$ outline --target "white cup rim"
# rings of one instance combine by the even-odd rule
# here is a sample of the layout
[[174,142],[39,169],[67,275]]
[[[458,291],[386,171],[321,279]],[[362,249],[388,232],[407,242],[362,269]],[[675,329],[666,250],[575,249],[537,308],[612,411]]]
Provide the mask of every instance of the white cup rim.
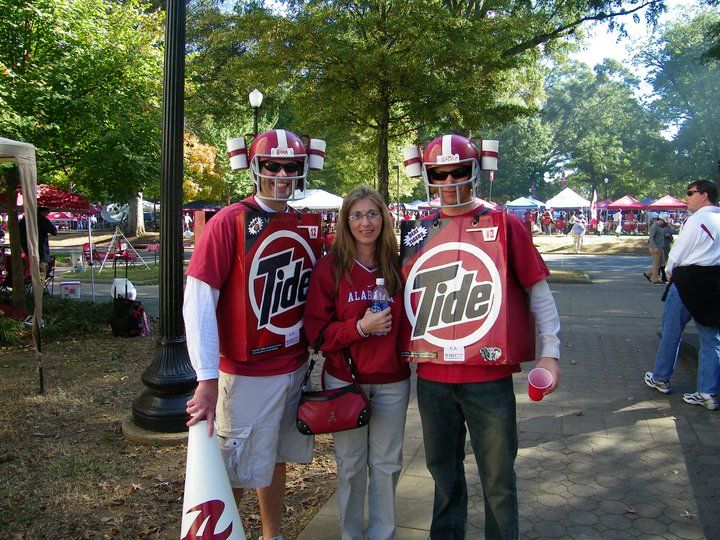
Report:
[[[551,372],[545,368],[533,368],[528,374],[528,382],[533,386],[541,390],[548,388],[553,384],[554,378]],[[534,371],[538,376],[547,377],[549,380],[546,385],[542,386],[530,381]]]

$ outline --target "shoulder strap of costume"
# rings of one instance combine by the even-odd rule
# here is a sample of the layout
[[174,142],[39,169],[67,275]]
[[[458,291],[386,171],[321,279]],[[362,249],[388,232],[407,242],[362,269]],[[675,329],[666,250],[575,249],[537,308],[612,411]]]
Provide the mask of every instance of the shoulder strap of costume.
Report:
[[[243,205],[252,210],[260,212],[265,212],[263,209],[258,206],[254,204],[252,204],[244,200],[238,202]],[[297,214],[300,215],[301,213],[300,211],[288,205],[286,205],[291,211],[292,212]]]
[[258,206],[244,200],[242,200],[238,202],[251,210],[262,212],[263,210]]

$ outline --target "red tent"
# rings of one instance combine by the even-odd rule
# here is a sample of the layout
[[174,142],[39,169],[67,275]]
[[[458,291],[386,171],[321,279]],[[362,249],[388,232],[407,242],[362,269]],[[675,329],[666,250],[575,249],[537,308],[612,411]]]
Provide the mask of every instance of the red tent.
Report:
[[607,205],[607,208],[611,210],[641,210],[646,209],[646,205],[630,196],[627,195]]
[[611,199],[606,199],[597,203],[597,208],[600,209],[605,210],[612,201]]
[[66,212],[52,212],[48,214],[48,218],[52,221],[73,221],[74,217],[72,213]]
[[670,195],[667,195],[659,199],[648,205],[648,209],[660,210],[687,209],[687,204],[684,202]]
[[[37,206],[45,206],[53,210],[68,210],[86,213],[97,213],[84,197],[73,194],[51,185],[39,184],[37,187]],[[18,204],[22,204],[22,196],[18,195]]]

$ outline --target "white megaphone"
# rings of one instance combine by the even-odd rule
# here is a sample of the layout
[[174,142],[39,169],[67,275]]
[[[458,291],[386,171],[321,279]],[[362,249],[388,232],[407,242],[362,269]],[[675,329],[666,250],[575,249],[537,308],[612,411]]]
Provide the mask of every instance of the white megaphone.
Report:
[[247,540],[244,531],[237,506],[235,502],[223,460],[215,436],[207,437],[207,421],[203,420],[189,428],[188,446],[181,532],[180,540]]

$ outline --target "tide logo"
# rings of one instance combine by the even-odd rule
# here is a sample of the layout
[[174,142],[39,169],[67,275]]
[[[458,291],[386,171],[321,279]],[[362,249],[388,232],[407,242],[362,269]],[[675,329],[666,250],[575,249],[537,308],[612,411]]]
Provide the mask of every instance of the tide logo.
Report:
[[299,330],[302,326],[303,306],[306,300],[312,268],[315,263],[315,256],[310,246],[303,237],[292,231],[276,231],[263,240],[256,252],[251,264],[249,279],[251,305],[257,322],[257,329],[267,329],[277,334],[282,335]]
[[404,292],[405,311],[412,327],[411,340],[422,339],[437,347],[468,346],[477,342],[488,333],[497,320],[502,302],[502,285],[499,272],[493,260],[475,245],[459,242],[450,242],[433,247],[417,259],[408,275]]

